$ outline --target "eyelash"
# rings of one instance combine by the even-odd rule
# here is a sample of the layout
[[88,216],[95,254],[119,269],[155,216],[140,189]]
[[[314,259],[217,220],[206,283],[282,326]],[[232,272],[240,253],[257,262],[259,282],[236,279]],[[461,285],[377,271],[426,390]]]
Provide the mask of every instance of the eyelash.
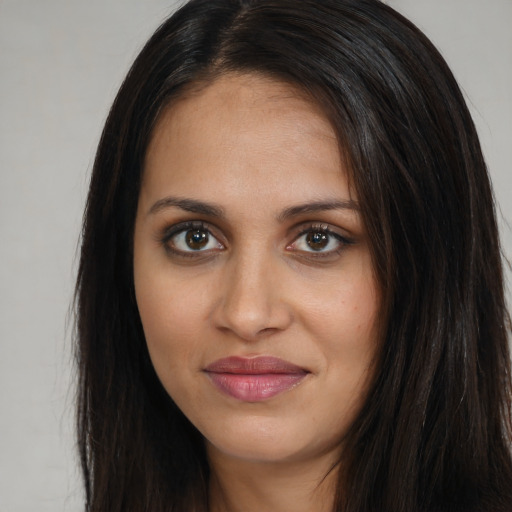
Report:
[[348,246],[354,244],[354,240],[342,235],[334,230],[330,229],[328,225],[324,224],[311,224],[300,232],[294,239],[292,243],[287,245],[287,249],[295,244],[305,235],[312,233],[316,234],[320,233],[330,238],[334,238],[339,243],[337,247],[328,251],[300,251],[301,254],[307,254],[306,258],[313,258],[318,259],[331,257],[334,255],[338,255]]
[[[219,237],[212,233],[211,226],[202,221],[190,221],[176,224],[164,229],[163,233],[158,240],[170,256],[176,256],[182,258],[197,258],[202,256],[211,255],[212,249],[202,250],[193,250],[185,251],[172,246],[170,243],[174,237],[188,232],[194,230],[205,232],[211,235],[213,239],[217,240],[219,247],[216,248],[220,250],[225,248],[224,244],[218,240]],[[315,234],[319,233],[328,237],[330,244],[330,239],[334,239],[339,243],[337,247],[328,251],[302,250],[296,251],[302,258],[317,259],[328,258],[334,255],[338,255],[348,246],[354,244],[353,240],[331,229],[325,224],[316,224],[312,223],[300,231],[295,237],[291,243],[286,246],[287,251],[293,252],[292,247],[298,243],[303,236],[311,233]]]
[[[184,258],[195,258],[209,251],[192,250],[184,251],[173,247],[170,243],[174,237],[181,234],[185,234],[190,231],[194,230],[206,232],[212,235],[214,239],[218,240],[218,237],[212,234],[211,227],[202,221],[192,221],[188,222],[184,222],[165,228],[163,234],[160,238],[159,241],[163,246],[167,253],[172,256],[176,256]],[[218,243],[223,246],[221,242]]]

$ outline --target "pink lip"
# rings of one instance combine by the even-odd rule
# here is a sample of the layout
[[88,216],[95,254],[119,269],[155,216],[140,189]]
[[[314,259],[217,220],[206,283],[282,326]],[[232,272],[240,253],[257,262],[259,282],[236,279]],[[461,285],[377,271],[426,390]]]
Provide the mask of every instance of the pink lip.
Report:
[[254,402],[266,400],[271,398],[296,386],[308,375],[308,371],[291,363],[278,358],[267,356],[253,358],[231,357],[218,360],[206,367],[205,371],[212,382],[220,391],[230,396],[243,401]]

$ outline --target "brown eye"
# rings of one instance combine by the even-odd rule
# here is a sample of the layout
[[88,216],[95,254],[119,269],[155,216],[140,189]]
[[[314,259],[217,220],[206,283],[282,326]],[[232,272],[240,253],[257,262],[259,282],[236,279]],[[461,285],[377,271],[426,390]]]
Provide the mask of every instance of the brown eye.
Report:
[[161,239],[161,243],[169,253],[176,257],[188,255],[189,256],[201,256],[203,253],[208,254],[224,250],[224,246],[209,229],[208,227],[189,223],[180,223],[174,226],[171,226]]
[[188,247],[193,250],[200,250],[207,246],[209,240],[209,236],[207,231],[200,229],[195,229],[191,230],[188,230],[185,235],[185,240]]
[[308,254],[312,257],[332,258],[337,256],[345,247],[354,243],[354,241],[344,236],[328,226],[314,226],[314,225],[301,232],[291,244],[287,246],[287,250],[295,252],[304,255]]
[[324,232],[316,231],[312,231],[307,233],[306,240],[307,245],[314,251],[320,251],[324,249],[328,246],[329,242],[329,235]]

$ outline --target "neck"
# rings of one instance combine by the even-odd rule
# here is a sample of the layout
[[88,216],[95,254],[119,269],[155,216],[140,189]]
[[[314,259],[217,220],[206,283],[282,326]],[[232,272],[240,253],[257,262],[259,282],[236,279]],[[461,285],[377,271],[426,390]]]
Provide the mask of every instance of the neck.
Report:
[[211,473],[209,493],[210,512],[260,512],[264,511],[281,512],[332,512],[338,476],[337,467],[332,467],[336,464],[330,457],[293,463],[285,462],[263,462],[245,461],[231,457],[225,454],[209,450]]

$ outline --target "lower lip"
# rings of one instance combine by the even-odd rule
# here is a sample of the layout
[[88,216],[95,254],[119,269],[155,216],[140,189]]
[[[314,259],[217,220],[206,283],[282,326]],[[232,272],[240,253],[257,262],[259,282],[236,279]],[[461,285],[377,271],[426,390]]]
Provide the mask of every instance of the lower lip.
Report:
[[214,385],[222,392],[227,395],[242,401],[253,402],[264,401],[289,390],[293,388],[297,385],[306,377],[307,373],[285,373],[281,374],[277,373],[267,374],[244,374],[222,373],[207,372],[207,374]]

